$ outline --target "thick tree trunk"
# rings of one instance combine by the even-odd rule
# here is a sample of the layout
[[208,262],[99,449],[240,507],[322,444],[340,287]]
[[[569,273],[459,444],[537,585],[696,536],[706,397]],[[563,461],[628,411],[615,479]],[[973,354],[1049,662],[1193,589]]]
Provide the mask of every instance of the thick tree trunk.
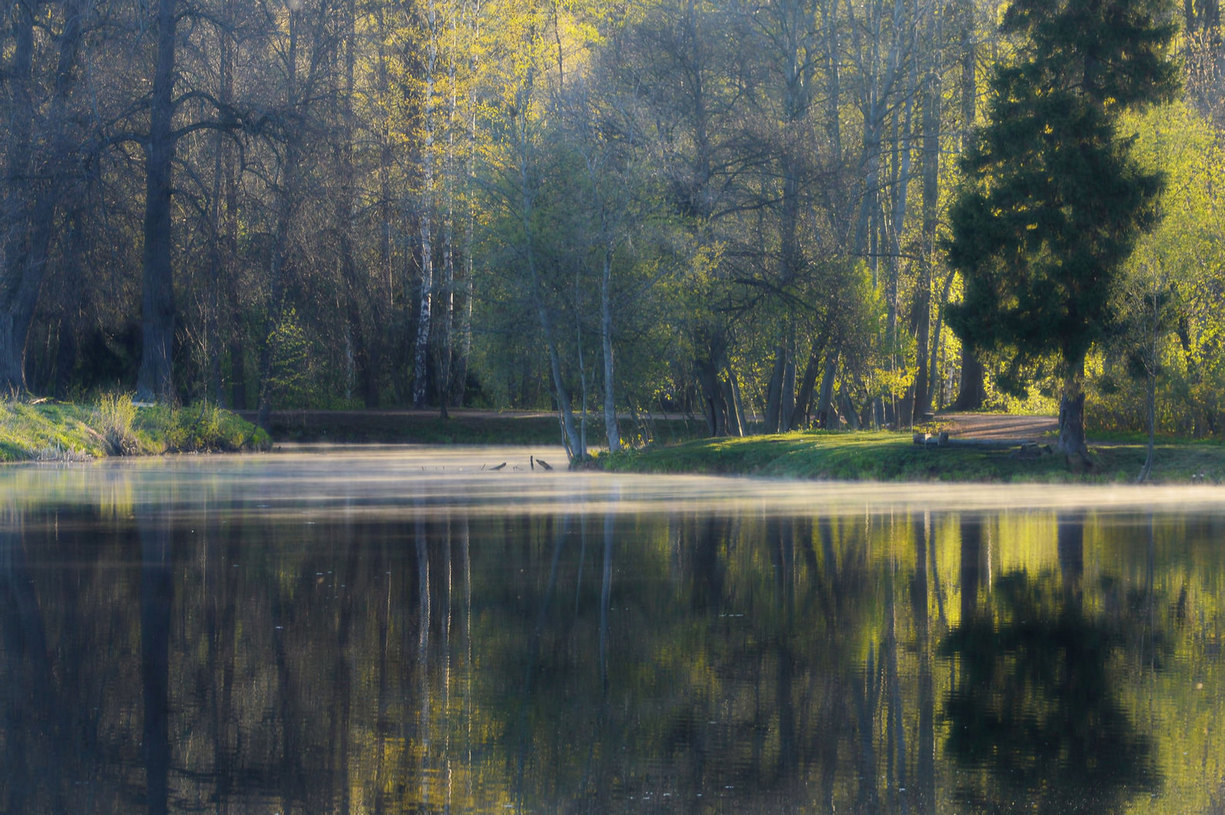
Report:
[[812,401],[813,394],[816,384],[816,379],[820,369],[819,351],[824,344],[824,338],[815,344],[807,362],[803,373],[800,379],[794,407],[789,424],[791,429],[801,428],[806,424]]
[[823,375],[817,403],[817,426],[822,429],[830,429],[835,419],[833,400],[833,391],[839,356],[839,350],[836,346],[830,348],[825,361]]
[[977,410],[983,407],[986,395],[984,383],[985,379],[985,372],[973,349],[963,343],[962,350],[962,355],[959,392],[953,405],[953,409],[962,411]]
[[147,147],[146,188],[142,283],[142,355],[137,384],[137,399],[141,401],[175,401],[172,364],[176,314],[173,287],[171,216],[172,171],[175,149],[172,121],[174,109],[172,92],[175,78],[176,0],[159,0],[157,19],[157,56],[152,86],[149,139]]
[[784,381],[788,358],[788,350],[781,345],[776,348],[776,354],[773,368],[767,387],[767,397],[764,433],[769,434],[777,433],[782,429],[781,421]]
[[1073,371],[1065,379],[1060,403],[1059,430],[1057,448],[1067,459],[1069,464],[1074,467],[1090,467],[1092,463],[1087,448],[1084,419],[1085,395],[1083,389],[1083,362],[1073,367]]
[[727,435],[729,426],[728,417],[729,407],[726,400],[726,396],[719,379],[719,365],[711,359],[701,359],[695,362],[695,370],[702,393],[704,417],[707,423],[709,436],[716,437]]

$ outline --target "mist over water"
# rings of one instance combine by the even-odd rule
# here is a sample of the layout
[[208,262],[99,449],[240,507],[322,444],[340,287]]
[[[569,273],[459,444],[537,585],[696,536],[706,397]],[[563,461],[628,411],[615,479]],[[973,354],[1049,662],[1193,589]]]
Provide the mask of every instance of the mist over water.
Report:
[[0,812],[802,811],[825,812],[1215,812],[1225,803],[1225,673],[1223,665],[1225,491],[1213,487],[1168,489],[846,484],[566,472],[561,451],[531,448],[370,448],[300,449],[266,456],[176,458],[0,469],[0,756]]

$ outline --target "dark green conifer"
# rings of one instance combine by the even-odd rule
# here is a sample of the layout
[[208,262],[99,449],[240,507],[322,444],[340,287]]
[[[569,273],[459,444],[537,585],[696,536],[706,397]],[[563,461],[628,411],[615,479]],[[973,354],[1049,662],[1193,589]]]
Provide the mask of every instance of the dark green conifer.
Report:
[[1001,29],[1017,48],[1014,58],[999,64],[992,79],[987,121],[961,165],[966,179],[950,211],[949,259],[964,280],[964,300],[948,309],[948,323],[963,340],[1004,354],[1017,367],[1039,359],[1055,359],[1062,378],[1059,448],[1074,462],[1085,463],[1083,370],[1088,349],[1107,332],[1113,319],[1109,292],[1138,235],[1155,223],[1155,200],[1162,187],[1162,177],[1142,170],[1131,155],[1129,138],[1118,131],[1118,116],[1126,109],[1171,100],[1179,89],[1178,67],[1168,52],[1175,31],[1170,10],[1159,0],[1015,0],[1006,11]]

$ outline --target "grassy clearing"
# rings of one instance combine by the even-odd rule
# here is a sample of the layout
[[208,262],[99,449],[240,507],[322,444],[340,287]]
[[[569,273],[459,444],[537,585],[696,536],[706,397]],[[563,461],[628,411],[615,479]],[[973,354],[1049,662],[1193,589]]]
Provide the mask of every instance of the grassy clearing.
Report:
[[[1027,458],[1017,455],[1017,448],[931,447],[914,445],[910,434],[883,432],[805,432],[735,439],[707,439],[668,446],[643,448],[600,457],[600,465],[608,471],[732,474],[826,480],[1089,483],[1124,483],[1134,481],[1145,459],[1144,442],[1114,442],[1091,446],[1096,467],[1085,473],[1071,471],[1059,455],[1047,454]],[[1158,445],[1151,480],[1158,483],[1225,483],[1225,445],[1203,442],[1167,442]]]
[[47,403],[0,402],[0,461],[91,459],[115,455],[153,455],[170,452],[230,451],[266,448],[269,443],[267,434],[232,413],[207,405],[173,408],[162,406],[136,408],[129,397],[106,395],[95,405]]

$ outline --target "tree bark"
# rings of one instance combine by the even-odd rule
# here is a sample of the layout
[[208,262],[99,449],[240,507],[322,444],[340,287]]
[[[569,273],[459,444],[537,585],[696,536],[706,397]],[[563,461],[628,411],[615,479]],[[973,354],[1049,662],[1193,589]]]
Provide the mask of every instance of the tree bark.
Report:
[[[603,356],[604,406],[606,436],[610,452],[614,452],[620,449],[621,443],[616,412],[615,397],[614,359],[612,337],[611,278],[612,255],[611,248],[606,246],[604,254],[601,281],[601,340]],[[610,238],[606,231],[605,240]]]
[[929,355],[932,272],[935,262],[938,200],[939,196],[940,124],[940,74],[938,68],[940,18],[936,13],[928,17],[927,36],[929,51],[923,86],[922,143],[922,244],[912,326],[916,341],[916,358],[917,368],[913,389],[913,407],[908,418],[911,422],[931,411],[931,392],[929,388]]
[[[974,4],[968,0],[958,0],[956,11],[959,20],[961,65],[959,88],[962,125],[961,143],[963,154],[972,143],[977,99],[977,49],[975,38]],[[952,407],[957,410],[976,410],[981,408],[985,400],[985,370],[977,356],[974,348],[962,342],[959,391]]]
[[1071,367],[1072,371],[1065,378],[1061,395],[1057,449],[1066,457],[1069,465],[1078,468],[1089,468],[1092,464],[1087,448],[1084,419],[1085,395],[1083,389],[1083,361]]
[[788,358],[788,350],[781,345],[776,348],[774,366],[768,383],[764,433],[768,434],[777,433],[782,429],[781,421],[784,381]]
[[726,400],[726,394],[720,383],[719,373],[720,365],[710,358],[695,361],[695,370],[702,393],[704,416],[707,423],[709,435],[713,437],[729,435],[729,406]]
[[801,376],[794,406],[789,424],[791,429],[802,428],[806,423],[811,407],[813,393],[816,385],[816,379],[820,369],[819,362],[820,349],[824,344],[824,339],[820,339],[814,346]]
[[159,0],[157,18],[157,54],[152,86],[149,133],[146,156],[146,198],[142,263],[142,355],[137,384],[137,401],[176,401],[172,366],[176,311],[173,286],[171,196],[175,141],[172,129],[174,107],[172,94],[175,78],[176,0]]
[[436,11],[434,3],[430,0],[426,10],[429,42],[426,55],[425,84],[422,119],[424,135],[422,149],[423,190],[420,203],[419,228],[421,247],[421,283],[413,371],[413,407],[419,409],[426,404],[428,378],[427,365],[432,316],[433,281],[433,230],[432,219],[434,203],[435,166],[434,155],[434,92],[437,55],[436,30]]
[[963,343],[959,393],[952,406],[954,410],[968,411],[981,409],[985,401],[985,389],[984,385],[985,375],[984,368],[971,347]]
[[838,359],[840,352],[837,346],[832,346],[827,352],[817,404],[817,426],[822,429],[830,429],[834,421],[833,392],[835,378],[837,371]]

